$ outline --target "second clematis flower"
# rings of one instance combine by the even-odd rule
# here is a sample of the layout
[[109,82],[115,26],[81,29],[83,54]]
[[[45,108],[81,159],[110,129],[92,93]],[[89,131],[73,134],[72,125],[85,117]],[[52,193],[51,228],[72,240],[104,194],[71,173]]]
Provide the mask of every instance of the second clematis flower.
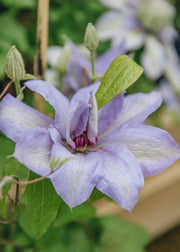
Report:
[[180,157],[180,148],[168,132],[151,126],[144,125],[143,123],[147,116],[159,107],[161,103],[161,98],[159,94],[155,92],[148,94],[139,93],[124,97],[124,93],[118,94],[109,102],[98,110],[95,95],[100,83],[96,83],[86,88],[80,89],[73,97],[70,101],[51,84],[38,80],[25,82],[25,84],[28,88],[42,95],[55,109],[55,118],[53,119],[43,114],[19,101],[10,95],[6,95],[0,104],[0,130],[16,143],[15,151],[13,155],[22,163],[32,171],[42,176],[46,175],[51,171],[50,166],[51,160],[71,158],[68,162],[64,163],[60,168],[49,177],[56,191],[71,208],[80,204],[87,200],[95,187],[99,190],[113,199],[122,207],[128,210],[132,210],[138,198],[138,195],[144,184],[144,177],[151,176],[161,172],[174,162]]

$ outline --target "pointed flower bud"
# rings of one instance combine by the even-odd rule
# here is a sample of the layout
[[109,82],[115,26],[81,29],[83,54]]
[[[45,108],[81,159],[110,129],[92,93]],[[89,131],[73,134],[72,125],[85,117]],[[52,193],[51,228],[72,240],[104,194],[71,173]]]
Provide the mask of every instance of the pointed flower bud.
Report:
[[17,50],[15,46],[12,46],[7,55],[6,62],[6,73],[9,78],[14,81],[14,82],[19,81],[23,79],[25,75],[25,71],[24,64],[22,56],[18,50]]
[[86,28],[84,40],[85,46],[86,46],[88,50],[93,51],[97,49],[99,41],[98,40],[97,33],[95,27],[91,24],[93,23],[88,23],[87,27]]

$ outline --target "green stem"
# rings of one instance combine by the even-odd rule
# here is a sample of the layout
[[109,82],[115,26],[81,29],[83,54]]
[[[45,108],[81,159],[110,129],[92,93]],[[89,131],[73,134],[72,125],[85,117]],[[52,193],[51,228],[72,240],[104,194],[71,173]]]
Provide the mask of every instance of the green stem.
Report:
[[91,63],[92,75],[92,79],[94,79],[96,75],[95,72],[95,63],[94,65],[95,61],[94,63],[95,59],[94,55],[95,56],[94,54],[94,50],[92,50],[90,51],[91,55]]
[[20,81],[15,81],[15,85],[16,95],[17,97],[20,93],[21,86],[20,85]]

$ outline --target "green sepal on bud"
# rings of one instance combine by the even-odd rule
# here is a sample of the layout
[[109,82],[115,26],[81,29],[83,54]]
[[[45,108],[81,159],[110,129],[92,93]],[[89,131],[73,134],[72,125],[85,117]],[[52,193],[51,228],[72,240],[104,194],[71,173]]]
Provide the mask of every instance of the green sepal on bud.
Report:
[[95,27],[91,24],[93,23],[88,23],[87,27],[86,28],[84,39],[85,47],[86,45],[87,49],[91,51],[95,51],[97,49],[99,42],[97,35],[97,33]]
[[23,80],[36,80],[36,77],[33,75],[28,73],[24,73],[26,74],[24,75]]
[[17,50],[15,46],[12,46],[7,55],[6,62],[6,73],[9,78],[14,81],[14,82],[19,81],[23,79],[25,75],[25,69],[23,59],[21,53]]

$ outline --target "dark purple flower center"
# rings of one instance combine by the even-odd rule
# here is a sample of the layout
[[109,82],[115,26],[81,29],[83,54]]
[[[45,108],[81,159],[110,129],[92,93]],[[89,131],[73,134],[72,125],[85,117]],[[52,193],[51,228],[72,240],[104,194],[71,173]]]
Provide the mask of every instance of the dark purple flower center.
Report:
[[89,140],[87,136],[87,132],[85,131],[79,136],[74,138],[73,140],[75,143],[75,147],[78,149],[84,149],[89,146],[94,146],[95,144]]

